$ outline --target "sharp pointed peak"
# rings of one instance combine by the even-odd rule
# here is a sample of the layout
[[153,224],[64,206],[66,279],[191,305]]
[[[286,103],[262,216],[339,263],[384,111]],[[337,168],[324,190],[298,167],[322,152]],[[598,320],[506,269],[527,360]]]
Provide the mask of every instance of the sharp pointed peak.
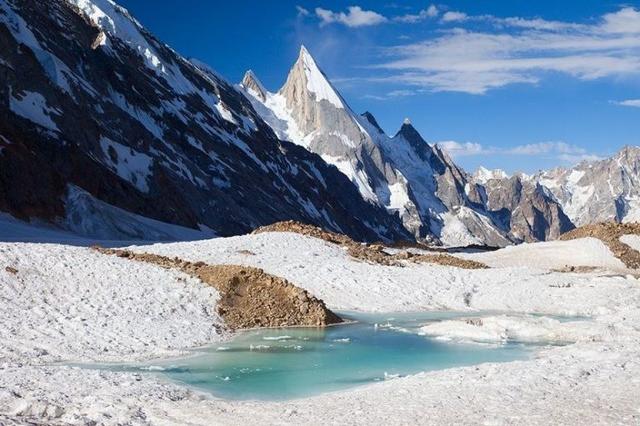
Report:
[[396,135],[401,135],[408,139],[418,139],[422,140],[421,136],[418,132],[413,126],[409,118],[405,118],[399,130]]
[[422,136],[420,134],[413,126],[409,120],[410,119],[404,119],[403,123],[398,131],[394,137],[395,138],[401,138],[406,141],[416,149],[422,149],[426,146],[429,146]]
[[[485,183],[491,180],[496,179],[498,180],[511,178],[504,170],[500,169],[489,169],[481,165],[478,168],[473,175],[475,180],[480,183]],[[519,174],[515,174],[514,177],[519,176]]]
[[255,96],[260,98],[263,102],[266,101],[267,91],[261,82],[253,71],[250,69],[246,71],[241,83],[242,86],[249,92]]
[[364,118],[381,133],[385,133],[384,132],[373,115],[368,111],[366,111],[360,115]]
[[302,46],[301,44],[297,63],[298,62],[302,63],[306,66],[310,68],[317,69],[321,72],[314,58],[308,50],[303,44]]
[[338,108],[346,108],[346,105],[337,91],[324,73],[319,67],[304,45],[300,47],[300,55],[291,70],[285,86],[280,89],[280,93],[286,92],[289,85],[299,84],[304,82],[304,88],[314,94],[315,98],[318,102],[325,100],[329,102]]

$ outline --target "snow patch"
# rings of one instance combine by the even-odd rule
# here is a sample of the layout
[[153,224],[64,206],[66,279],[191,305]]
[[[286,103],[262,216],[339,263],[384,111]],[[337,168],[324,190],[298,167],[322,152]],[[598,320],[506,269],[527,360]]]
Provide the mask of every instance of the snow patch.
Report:
[[60,111],[54,108],[50,108],[47,104],[46,100],[41,94],[36,92],[25,91],[17,98],[10,93],[9,98],[9,104],[10,108],[14,113],[35,123],[43,127],[57,132],[59,130],[55,122],[51,119],[51,115],[61,115]]
[[456,254],[456,256],[481,262],[493,267],[501,268],[510,267],[531,267],[543,269],[561,269],[568,266],[587,266],[620,270],[626,270],[625,265],[615,257],[609,248],[601,240],[594,238],[583,238],[569,241],[556,241],[533,243],[527,243],[508,247],[492,252],[465,254]]
[[338,94],[322,71],[320,70],[312,56],[309,53],[303,45],[300,52],[300,58],[302,61],[307,81],[307,89],[311,92],[315,94],[317,101],[325,100],[333,104],[336,108],[345,109],[343,102]]
[[640,252],[640,235],[623,235],[620,237],[620,241],[635,250]]
[[420,334],[447,340],[467,341],[481,343],[504,343],[511,342],[545,344],[554,344],[573,343],[580,340],[594,340],[603,338],[602,331],[590,321],[580,321],[562,322],[557,319],[546,317],[499,315],[486,317],[465,318],[435,322],[421,327]]
[[378,198],[369,183],[369,179],[364,170],[360,169],[356,169],[354,165],[350,161],[341,159],[342,158],[328,155],[321,155],[322,159],[329,164],[334,165],[341,172],[345,175],[355,184],[363,198],[368,201],[377,202]]
[[[112,162],[112,167],[117,174],[122,178],[130,182],[140,190],[145,193],[149,191],[148,182],[148,178],[152,175],[151,168],[153,164],[153,158],[143,153],[141,153],[131,148],[118,143],[105,137],[101,137],[100,141],[100,145],[104,153]],[[115,153],[115,160],[111,157]]]

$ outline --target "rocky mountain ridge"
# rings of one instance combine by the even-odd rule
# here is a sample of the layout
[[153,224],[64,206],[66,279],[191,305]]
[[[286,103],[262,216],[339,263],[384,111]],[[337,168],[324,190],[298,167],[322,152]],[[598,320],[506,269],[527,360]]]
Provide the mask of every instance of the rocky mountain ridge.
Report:
[[150,34],[126,10],[108,0],[0,1],[0,74],[6,83],[0,90],[0,210],[22,219],[45,221],[85,236],[110,239],[179,239],[245,233],[260,226],[284,220],[296,220],[346,234],[357,240],[403,240],[411,238],[453,246],[474,244],[496,246],[554,238],[578,225],[609,220],[625,222],[640,220],[640,148],[626,147],[612,158],[526,176],[482,169],[472,176],[459,167],[440,146],[428,144],[407,118],[393,137],[386,134],[371,113],[356,114],[319,67],[309,51],[303,47],[281,90],[270,93],[251,70],[238,87],[229,83],[205,63],[184,58]]
[[296,145],[279,140],[242,93],[205,65],[182,57],[143,28],[126,10],[108,0],[21,1],[9,0],[0,2],[0,74],[4,82],[0,90],[0,209],[22,219],[44,220],[85,235],[134,240],[149,233],[148,221],[134,220],[121,212],[218,235],[245,234],[258,226],[289,219],[304,221],[365,240],[409,238],[397,219],[362,199],[348,179],[316,155]]
[[528,191],[526,197],[516,195],[519,201],[509,202],[510,208],[523,207],[516,215],[514,222],[528,222],[529,226],[511,226],[511,215],[505,212],[505,206],[495,209],[488,205],[483,181],[478,181],[456,165],[446,152],[438,146],[428,144],[407,119],[393,137],[386,135],[371,113],[355,114],[320,69],[304,45],[281,90],[275,93],[268,92],[253,72],[248,72],[240,85],[258,112],[279,136],[320,155],[326,162],[335,166],[353,182],[366,200],[400,216],[406,229],[420,241],[437,241],[449,245],[468,245],[472,244],[502,246],[521,241],[535,241],[542,237],[557,235],[571,228],[560,216],[554,199]]

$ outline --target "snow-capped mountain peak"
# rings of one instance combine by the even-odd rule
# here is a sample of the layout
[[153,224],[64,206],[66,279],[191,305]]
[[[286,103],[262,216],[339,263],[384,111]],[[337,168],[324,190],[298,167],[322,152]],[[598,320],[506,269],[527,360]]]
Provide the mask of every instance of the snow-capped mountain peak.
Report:
[[261,82],[252,70],[248,70],[245,74],[243,78],[241,83],[242,87],[249,91],[253,93],[250,93],[265,102],[266,100],[268,92]]
[[413,138],[411,139],[419,138],[420,140],[424,140],[422,138],[415,128],[414,128],[409,119],[404,119],[402,124],[396,135],[402,135],[406,137],[404,138]]
[[[445,237],[441,241],[454,245],[468,243],[468,238],[458,240],[457,235],[468,235],[492,245],[503,245],[509,242],[500,231],[492,228],[491,219],[474,210],[464,192],[466,182],[464,173],[440,150],[427,144],[407,118],[394,137],[387,136],[370,112],[357,117],[329,81],[306,48],[302,47],[299,55],[288,76],[285,84],[276,94],[268,93],[265,101],[245,84],[241,85],[256,109],[277,134],[319,155],[328,163],[333,165],[351,180],[366,200],[400,216],[406,229],[421,239]],[[452,232],[454,228],[465,228],[466,232]],[[455,207],[455,212],[448,214]]]
[[315,60],[303,44],[300,49],[300,51],[298,59],[291,71],[288,80],[283,89],[285,89],[289,83],[289,79],[293,77],[297,79],[301,78],[308,91],[314,94],[316,101],[320,102],[324,99],[337,108],[345,108],[344,102],[324,73],[318,66]]
[[[486,197],[477,183],[453,162],[446,152],[439,147],[429,145],[407,118],[393,137],[387,136],[370,112],[356,116],[322,72],[307,50],[303,47],[284,84],[278,93],[267,93],[264,99],[254,88],[253,75],[241,85],[256,109],[277,134],[319,155],[328,163],[333,165],[351,180],[366,200],[400,216],[405,228],[419,239],[437,238],[447,245],[482,244],[500,246],[509,244],[510,239],[530,238],[533,232],[530,228],[521,227],[518,234],[511,234],[510,219],[488,209]],[[548,231],[541,225],[536,228],[534,239]],[[545,207],[548,200],[537,197],[537,206]],[[508,206],[519,206],[514,200]],[[501,177],[507,174],[496,172],[496,176]],[[529,203],[530,196],[522,203]]]
[[625,146],[612,157],[600,160],[583,162],[571,168],[560,168],[536,174],[533,179],[548,189],[562,206],[563,210],[575,225],[579,226],[590,223],[614,220],[625,222],[640,220],[640,147],[632,146]]
[[482,166],[480,166],[473,175],[473,179],[477,182],[483,184],[492,179],[502,179],[509,178],[509,176],[504,170],[500,169],[496,169],[490,170]]

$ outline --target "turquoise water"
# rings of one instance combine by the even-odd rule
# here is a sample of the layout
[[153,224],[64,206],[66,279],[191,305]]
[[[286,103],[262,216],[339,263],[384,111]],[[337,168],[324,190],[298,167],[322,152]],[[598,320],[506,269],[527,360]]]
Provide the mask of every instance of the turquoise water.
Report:
[[386,315],[342,313],[343,317],[359,321],[355,323],[322,329],[310,328],[294,328],[247,331],[240,333],[229,342],[197,351],[195,356],[179,360],[118,368],[163,374],[173,380],[228,399],[285,400],[313,395],[420,372],[490,362],[499,362],[528,358],[533,348],[517,344],[493,346],[454,343],[435,340],[416,334],[417,329],[428,322],[454,317],[456,313],[431,313]]

